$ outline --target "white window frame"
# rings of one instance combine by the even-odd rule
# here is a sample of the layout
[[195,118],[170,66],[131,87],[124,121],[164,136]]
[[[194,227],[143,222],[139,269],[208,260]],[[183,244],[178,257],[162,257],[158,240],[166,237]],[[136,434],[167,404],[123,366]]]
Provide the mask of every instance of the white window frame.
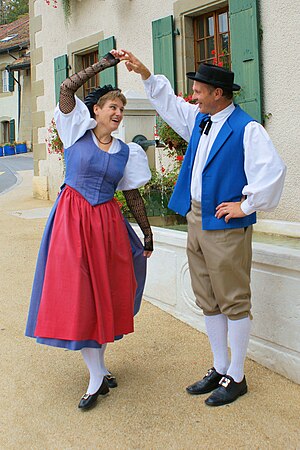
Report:
[[7,93],[10,92],[9,89],[9,72],[7,70],[3,70],[5,71],[2,71],[2,91],[3,93]]

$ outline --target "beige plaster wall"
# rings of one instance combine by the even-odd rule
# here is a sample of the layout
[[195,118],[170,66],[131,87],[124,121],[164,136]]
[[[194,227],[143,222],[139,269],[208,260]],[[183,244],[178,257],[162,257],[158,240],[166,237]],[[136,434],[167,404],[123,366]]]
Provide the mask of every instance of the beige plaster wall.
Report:
[[300,222],[300,210],[296,199],[300,199],[300,153],[299,130],[300,104],[300,79],[299,75],[300,57],[300,28],[299,24],[300,12],[300,3],[286,0],[259,1],[261,10],[261,25],[263,33],[262,46],[262,63],[264,102],[264,112],[273,114],[271,119],[266,121],[266,128],[272,139],[278,151],[287,165],[288,169],[282,200],[274,213],[267,215],[268,219],[274,218],[283,220]]

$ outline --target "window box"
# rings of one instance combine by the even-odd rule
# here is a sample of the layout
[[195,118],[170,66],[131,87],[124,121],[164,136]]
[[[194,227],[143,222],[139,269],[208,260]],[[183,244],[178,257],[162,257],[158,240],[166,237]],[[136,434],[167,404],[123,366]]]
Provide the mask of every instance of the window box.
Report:
[[25,142],[23,142],[17,143],[16,141],[15,146],[15,150],[16,154],[25,153],[27,152],[27,146]]
[[16,154],[15,153],[15,148],[13,144],[11,144],[7,143],[9,144],[4,144],[3,148],[4,152],[4,156],[8,156]]

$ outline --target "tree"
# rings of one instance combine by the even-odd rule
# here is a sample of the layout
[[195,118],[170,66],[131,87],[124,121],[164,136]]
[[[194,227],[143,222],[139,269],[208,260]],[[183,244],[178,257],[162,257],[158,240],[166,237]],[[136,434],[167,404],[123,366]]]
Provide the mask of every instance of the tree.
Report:
[[10,23],[16,20],[21,16],[29,11],[29,0],[0,0],[0,22],[1,26],[3,24]]

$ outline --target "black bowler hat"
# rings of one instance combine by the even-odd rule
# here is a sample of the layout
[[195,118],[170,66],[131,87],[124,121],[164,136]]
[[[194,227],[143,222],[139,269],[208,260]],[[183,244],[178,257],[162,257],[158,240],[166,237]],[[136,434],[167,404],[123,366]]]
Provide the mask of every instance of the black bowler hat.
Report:
[[190,72],[186,74],[188,78],[197,81],[212,85],[212,86],[217,87],[231,91],[237,91],[241,89],[241,87],[233,82],[234,80],[234,73],[228,70],[221,67],[206,63],[201,63],[198,68],[198,72]]

